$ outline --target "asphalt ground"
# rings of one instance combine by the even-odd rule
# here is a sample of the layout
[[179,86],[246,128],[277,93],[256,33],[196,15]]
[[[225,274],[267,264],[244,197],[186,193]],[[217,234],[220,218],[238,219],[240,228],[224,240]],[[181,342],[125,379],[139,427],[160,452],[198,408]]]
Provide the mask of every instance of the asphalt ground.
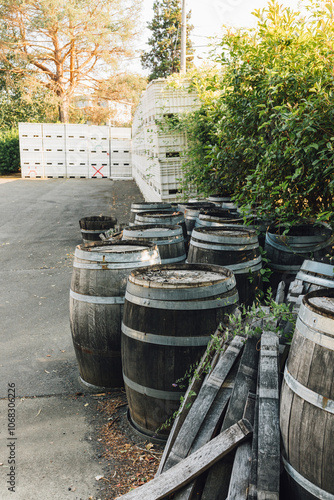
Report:
[[102,479],[108,465],[101,459],[101,447],[96,434],[100,418],[97,413],[98,397],[81,384],[71,337],[69,321],[69,294],[75,245],[82,243],[79,221],[82,217],[101,214],[115,216],[120,224],[128,224],[132,202],[144,201],[140,192],[133,180],[87,179],[52,179],[44,180],[0,178],[0,336],[1,340],[0,361],[0,500],[74,500],[103,499],[104,488]]

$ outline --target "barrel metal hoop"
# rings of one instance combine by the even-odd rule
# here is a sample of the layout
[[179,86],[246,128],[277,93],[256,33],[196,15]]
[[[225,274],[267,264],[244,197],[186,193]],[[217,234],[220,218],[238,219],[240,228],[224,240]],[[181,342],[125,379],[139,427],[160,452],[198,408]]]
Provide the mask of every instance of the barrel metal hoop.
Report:
[[144,298],[133,295],[126,291],[125,298],[128,302],[141,306],[165,310],[195,310],[218,309],[230,305],[237,304],[239,296],[237,292],[231,296],[223,297],[218,297],[212,300],[207,300],[199,301],[193,300],[189,301],[181,300],[176,301],[170,300],[157,300],[150,298]]
[[329,413],[334,414],[334,401],[326,398],[304,386],[291,375],[286,366],[284,373],[284,379],[289,388],[297,395],[304,400],[310,404],[323,410]]
[[255,259],[251,261],[247,261],[242,263],[237,264],[225,265],[225,267],[231,270],[236,274],[241,273],[247,273],[250,271],[257,271],[261,269],[262,267],[262,260],[261,256],[260,256]]
[[92,270],[109,270],[124,269],[128,269],[129,272],[133,269],[144,267],[151,265],[160,264],[160,258],[158,259],[153,259],[153,262],[146,262],[148,261],[142,262],[138,261],[137,263],[133,262],[129,262],[117,263],[108,262],[102,263],[104,262],[88,264],[74,261],[73,266],[74,268]]
[[[229,244],[230,245],[221,244],[217,244],[220,243],[224,243],[221,241],[217,243],[218,240],[211,240],[211,243],[204,243],[203,241],[199,240],[197,235],[195,236],[193,231],[190,243],[191,247],[192,246],[205,249],[223,251],[235,251],[239,252],[251,250],[260,248],[258,242],[250,244],[242,245],[241,247],[240,242],[235,242],[238,243],[234,245]],[[226,241],[228,243],[232,242]],[[208,239],[205,240],[208,241]]]
[[[317,251],[323,249],[332,245],[334,241],[334,237],[330,237],[325,241],[323,241],[317,244],[310,244],[313,240],[311,238],[303,244],[296,244],[288,241],[285,243],[279,235],[273,235],[267,232],[266,235],[266,240],[270,246],[276,249],[287,253],[298,254],[303,254]],[[300,242],[300,236],[295,240]],[[316,243],[317,239],[314,237],[314,242]],[[278,243],[281,242],[281,244]],[[290,245],[293,244],[293,246]]]
[[[328,342],[334,337],[333,324],[333,320],[321,314],[318,314],[311,310],[304,304],[302,302],[299,312],[298,316],[298,320],[305,324],[305,328],[309,328],[311,330],[309,338],[312,340],[312,332],[318,332],[324,335],[328,338]],[[321,345],[323,345],[319,342],[315,342]],[[332,349],[331,346],[327,348]],[[325,346],[327,347],[327,343]]]
[[[84,251],[76,248],[74,257],[80,259],[87,261],[106,263],[110,263],[119,262],[126,266],[125,259],[128,264],[134,262],[143,262],[143,259],[145,259],[146,265],[150,265],[150,261],[156,256],[156,249],[148,248],[142,245],[138,244],[137,252],[134,246],[134,249],[128,252],[121,250],[121,245],[119,252],[107,253],[109,252],[96,252]],[[124,246],[127,244],[124,242]]]
[[103,233],[107,231],[112,228],[107,228],[103,229],[89,230],[81,229],[81,233],[88,234]]
[[327,492],[308,480],[293,468],[283,456],[282,456],[285,469],[292,479],[296,481],[300,486],[311,494],[316,498],[324,500],[334,500],[334,495],[328,492]]
[[325,288],[330,287],[330,288],[334,287],[334,275],[331,277],[323,278],[316,276],[304,273],[303,271],[299,271],[296,277],[296,279],[298,279],[304,282],[310,283],[315,285],[319,285],[325,287]]
[[179,401],[184,392],[175,392],[159,390],[143,386],[129,379],[123,372],[123,378],[126,385],[131,389],[139,393],[153,398],[158,399],[173,401]]
[[186,254],[183,254],[183,255],[176,257],[168,259],[161,259],[161,264],[169,264],[173,263],[184,262],[186,258]]
[[122,332],[128,337],[138,340],[142,342],[155,344],[169,346],[177,346],[181,347],[186,346],[206,346],[211,338],[210,336],[190,337],[179,337],[165,336],[148,333],[141,332],[128,327],[122,322]]
[[281,271],[287,273],[297,273],[300,269],[300,265],[282,265],[271,262],[267,264],[269,268],[274,271]]
[[123,295],[123,297],[116,296],[112,297],[107,297],[91,296],[79,294],[71,290],[70,291],[70,297],[71,297],[75,300],[77,300],[83,302],[94,304],[103,304],[107,305],[124,304],[125,299]]

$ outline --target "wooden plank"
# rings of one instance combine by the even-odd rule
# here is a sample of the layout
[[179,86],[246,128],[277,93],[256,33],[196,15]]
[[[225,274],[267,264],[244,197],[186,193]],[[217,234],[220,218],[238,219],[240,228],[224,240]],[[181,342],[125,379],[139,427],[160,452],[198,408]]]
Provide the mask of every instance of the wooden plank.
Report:
[[227,500],[247,500],[248,496],[249,480],[251,465],[252,450],[252,446],[250,442],[245,442],[238,447],[236,451],[230,482],[228,493]]
[[[199,430],[208,413],[219,390],[222,386],[228,374],[240,353],[244,345],[244,340],[241,336],[236,336],[227,349],[220,357],[216,366],[204,382],[199,393],[190,410],[176,438],[164,467],[163,471],[167,470],[174,465],[187,456]],[[217,416],[218,419],[223,409],[223,408]]]
[[[257,389],[256,399],[255,402],[254,423],[254,427],[252,439],[252,455],[250,473],[249,477],[249,481],[248,500],[257,500],[257,474],[258,452],[258,411],[259,407],[258,388]],[[259,384],[259,374],[258,377],[257,388]]]
[[[218,434],[222,424],[224,413],[231,395],[238,366],[236,363],[231,370],[227,378],[218,393],[194,441],[189,453],[192,453],[196,451]],[[194,493],[198,491],[199,488],[203,487],[203,478],[201,477],[196,479],[176,493],[175,494],[174,500],[188,500],[192,498]]]
[[197,451],[170,469],[139,488],[131,491],[120,497],[124,500],[131,500],[141,498],[148,500],[159,500],[172,493],[191,481],[233,450],[250,436],[252,431],[252,426],[247,420],[242,419],[219,435]]
[[[229,427],[239,420],[242,416],[249,392],[255,392],[256,388],[259,352],[257,349],[258,338],[252,337],[247,339],[244,350],[242,355],[238,372],[235,382],[234,387],[225,418],[222,427],[222,431]],[[218,463],[209,471],[207,480],[202,495],[202,500],[217,500],[223,498],[225,499],[228,493],[230,478],[233,465],[233,457],[228,457]]]
[[261,337],[261,345],[259,369],[259,395],[258,438],[258,459],[257,482],[257,496],[258,500],[279,500],[280,471],[280,439],[279,416],[279,383],[278,362],[279,350],[278,337],[274,334],[270,332],[264,332]]
[[285,291],[286,285],[283,280],[278,285],[276,294],[275,298],[275,302],[278,304],[280,304],[284,303],[285,299]]
[[[183,424],[190,409],[190,405],[194,402],[195,398],[192,394],[198,394],[206,375],[207,366],[210,362],[215,363],[214,359],[218,353],[213,348],[217,338],[220,334],[218,328],[214,335],[214,339],[211,339],[205,353],[202,357],[198,367],[196,370],[195,374],[190,383],[185,394],[182,404],[180,406],[179,412],[175,419],[167,440],[161,460],[156,475],[157,478],[162,472],[166,462],[179,431]],[[220,345],[223,350],[225,342],[223,338]]]

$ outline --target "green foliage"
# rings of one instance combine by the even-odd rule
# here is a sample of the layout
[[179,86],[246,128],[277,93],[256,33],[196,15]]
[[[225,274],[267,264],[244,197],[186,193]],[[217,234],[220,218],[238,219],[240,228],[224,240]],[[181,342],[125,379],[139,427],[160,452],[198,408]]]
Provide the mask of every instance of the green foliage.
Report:
[[[173,73],[178,72],[180,68],[181,46],[181,20],[182,16],[180,0],[155,0],[153,7],[154,16],[151,22],[146,26],[151,30],[152,34],[147,44],[150,46],[150,51],[144,53],[141,57],[142,67],[150,70],[149,81],[159,78],[164,78]],[[189,35],[193,28],[188,22],[192,13],[187,14],[187,43],[186,48],[188,56],[193,54],[192,44]],[[192,57],[187,57],[187,67],[191,67]]]
[[5,131],[0,131],[0,175],[4,175],[19,172],[20,168],[19,136],[17,128],[13,128]]
[[[186,181],[196,184],[200,193],[207,194],[233,190],[239,204],[249,209],[260,210],[283,223],[300,218],[318,218],[329,221],[333,214],[334,178],[334,110],[333,105],[334,23],[332,2],[326,3],[314,0],[309,2],[307,18],[271,0],[265,10],[255,12],[258,22],[256,29],[240,30],[227,29],[218,47],[220,54],[217,60],[221,65],[220,75],[208,76],[205,89],[212,99],[204,99],[201,109],[195,111],[185,124],[190,146],[187,152],[190,159],[186,167]],[[214,88],[217,92],[211,95]]]

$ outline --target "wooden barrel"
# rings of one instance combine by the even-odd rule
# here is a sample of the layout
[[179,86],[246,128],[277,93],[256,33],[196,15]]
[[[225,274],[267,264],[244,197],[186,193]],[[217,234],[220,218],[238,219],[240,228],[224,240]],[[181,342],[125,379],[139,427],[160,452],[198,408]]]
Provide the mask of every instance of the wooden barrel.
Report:
[[284,449],[284,460],[289,479],[289,488],[291,492],[291,499],[298,500],[321,499],[334,499],[334,461],[333,448],[334,424],[334,288],[318,290],[305,295],[299,313],[287,363],[285,369],[281,393],[280,425]]
[[177,225],[135,225],[124,228],[122,239],[125,240],[137,240],[137,239],[154,242],[157,246],[160,254],[161,264],[169,264],[186,261],[185,245],[182,228]]
[[192,231],[195,226],[196,220],[199,213],[201,209],[207,209],[215,207],[214,203],[206,201],[199,202],[193,202],[183,205],[179,205],[179,210],[183,211],[185,217],[185,221],[187,230],[188,239],[190,239]]
[[185,222],[185,218],[183,212],[170,210],[161,212],[159,211],[143,212],[139,212],[135,217],[135,225],[172,225],[179,225],[182,229],[185,240],[187,236],[187,230]]
[[190,263],[202,263],[218,265],[226,267],[233,271],[235,275],[240,303],[250,306],[255,299],[256,292],[261,286],[261,275],[262,263],[257,234],[255,230],[247,229],[243,226],[237,227],[231,227],[225,226],[222,227],[195,228],[192,233],[187,260]]
[[113,242],[103,242],[77,246],[75,251],[70,294],[70,323],[73,342],[82,381],[90,385],[100,387],[119,387],[123,385],[120,353],[121,329],[121,321],[127,277],[131,270],[137,268],[160,262],[158,250],[154,243],[137,241]]
[[195,227],[216,227],[226,225],[237,227],[244,224],[244,219],[238,212],[227,209],[220,208],[216,209],[203,210],[199,211],[195,224]]
[[165,439],[169,431],[165,429],[157,430],[178,409],[184,389],[178,387],[176,381],[184,377],[190,366],[198,361],[203,354],[212,335],[226,314],[234,312],[238,299],[235,278],[230,270],[217,266],[194,264],[156,265],[150,268],[131,272],[126,290],[122,330],[122,352],[123,374],[128,401],[131,421],[138,430],[146,435]]
[[327,255],[333,255],[334,236],[330,226],[323,224],[318,225],[305,223],[292,226],[289,230],[284,226],[273,224],[270,225],[266,234],[265,245],[265,249],[269,261],[268,265],[273,272],[271,279],[271,284],[274,289],[281,280],[288,283],[294,279],[305,259],[309,259],[329,263],[330,259]]
[[79,223],[81,230],[82,238],[84,243],[98,242],[101,241],[100,234],[103,234],[110,229],[113,229],[117,223],[117,218],[113,217],[98,215],[100,216],[93,216],[87,217],[80,219]]
[[164,202],[141,202],[139,203],[132,203],[131,207],[130,222],[129,220],[131,226],[134,223],[136,215],[141,212],[160,211],[168,211],[172,210],[172,207],[170,203]]
[[217,206],[224,208],[233,210],[237,211],[237,205],[232,201],[231,196],[212,195],[208,197],[208,201],[213,203]]

